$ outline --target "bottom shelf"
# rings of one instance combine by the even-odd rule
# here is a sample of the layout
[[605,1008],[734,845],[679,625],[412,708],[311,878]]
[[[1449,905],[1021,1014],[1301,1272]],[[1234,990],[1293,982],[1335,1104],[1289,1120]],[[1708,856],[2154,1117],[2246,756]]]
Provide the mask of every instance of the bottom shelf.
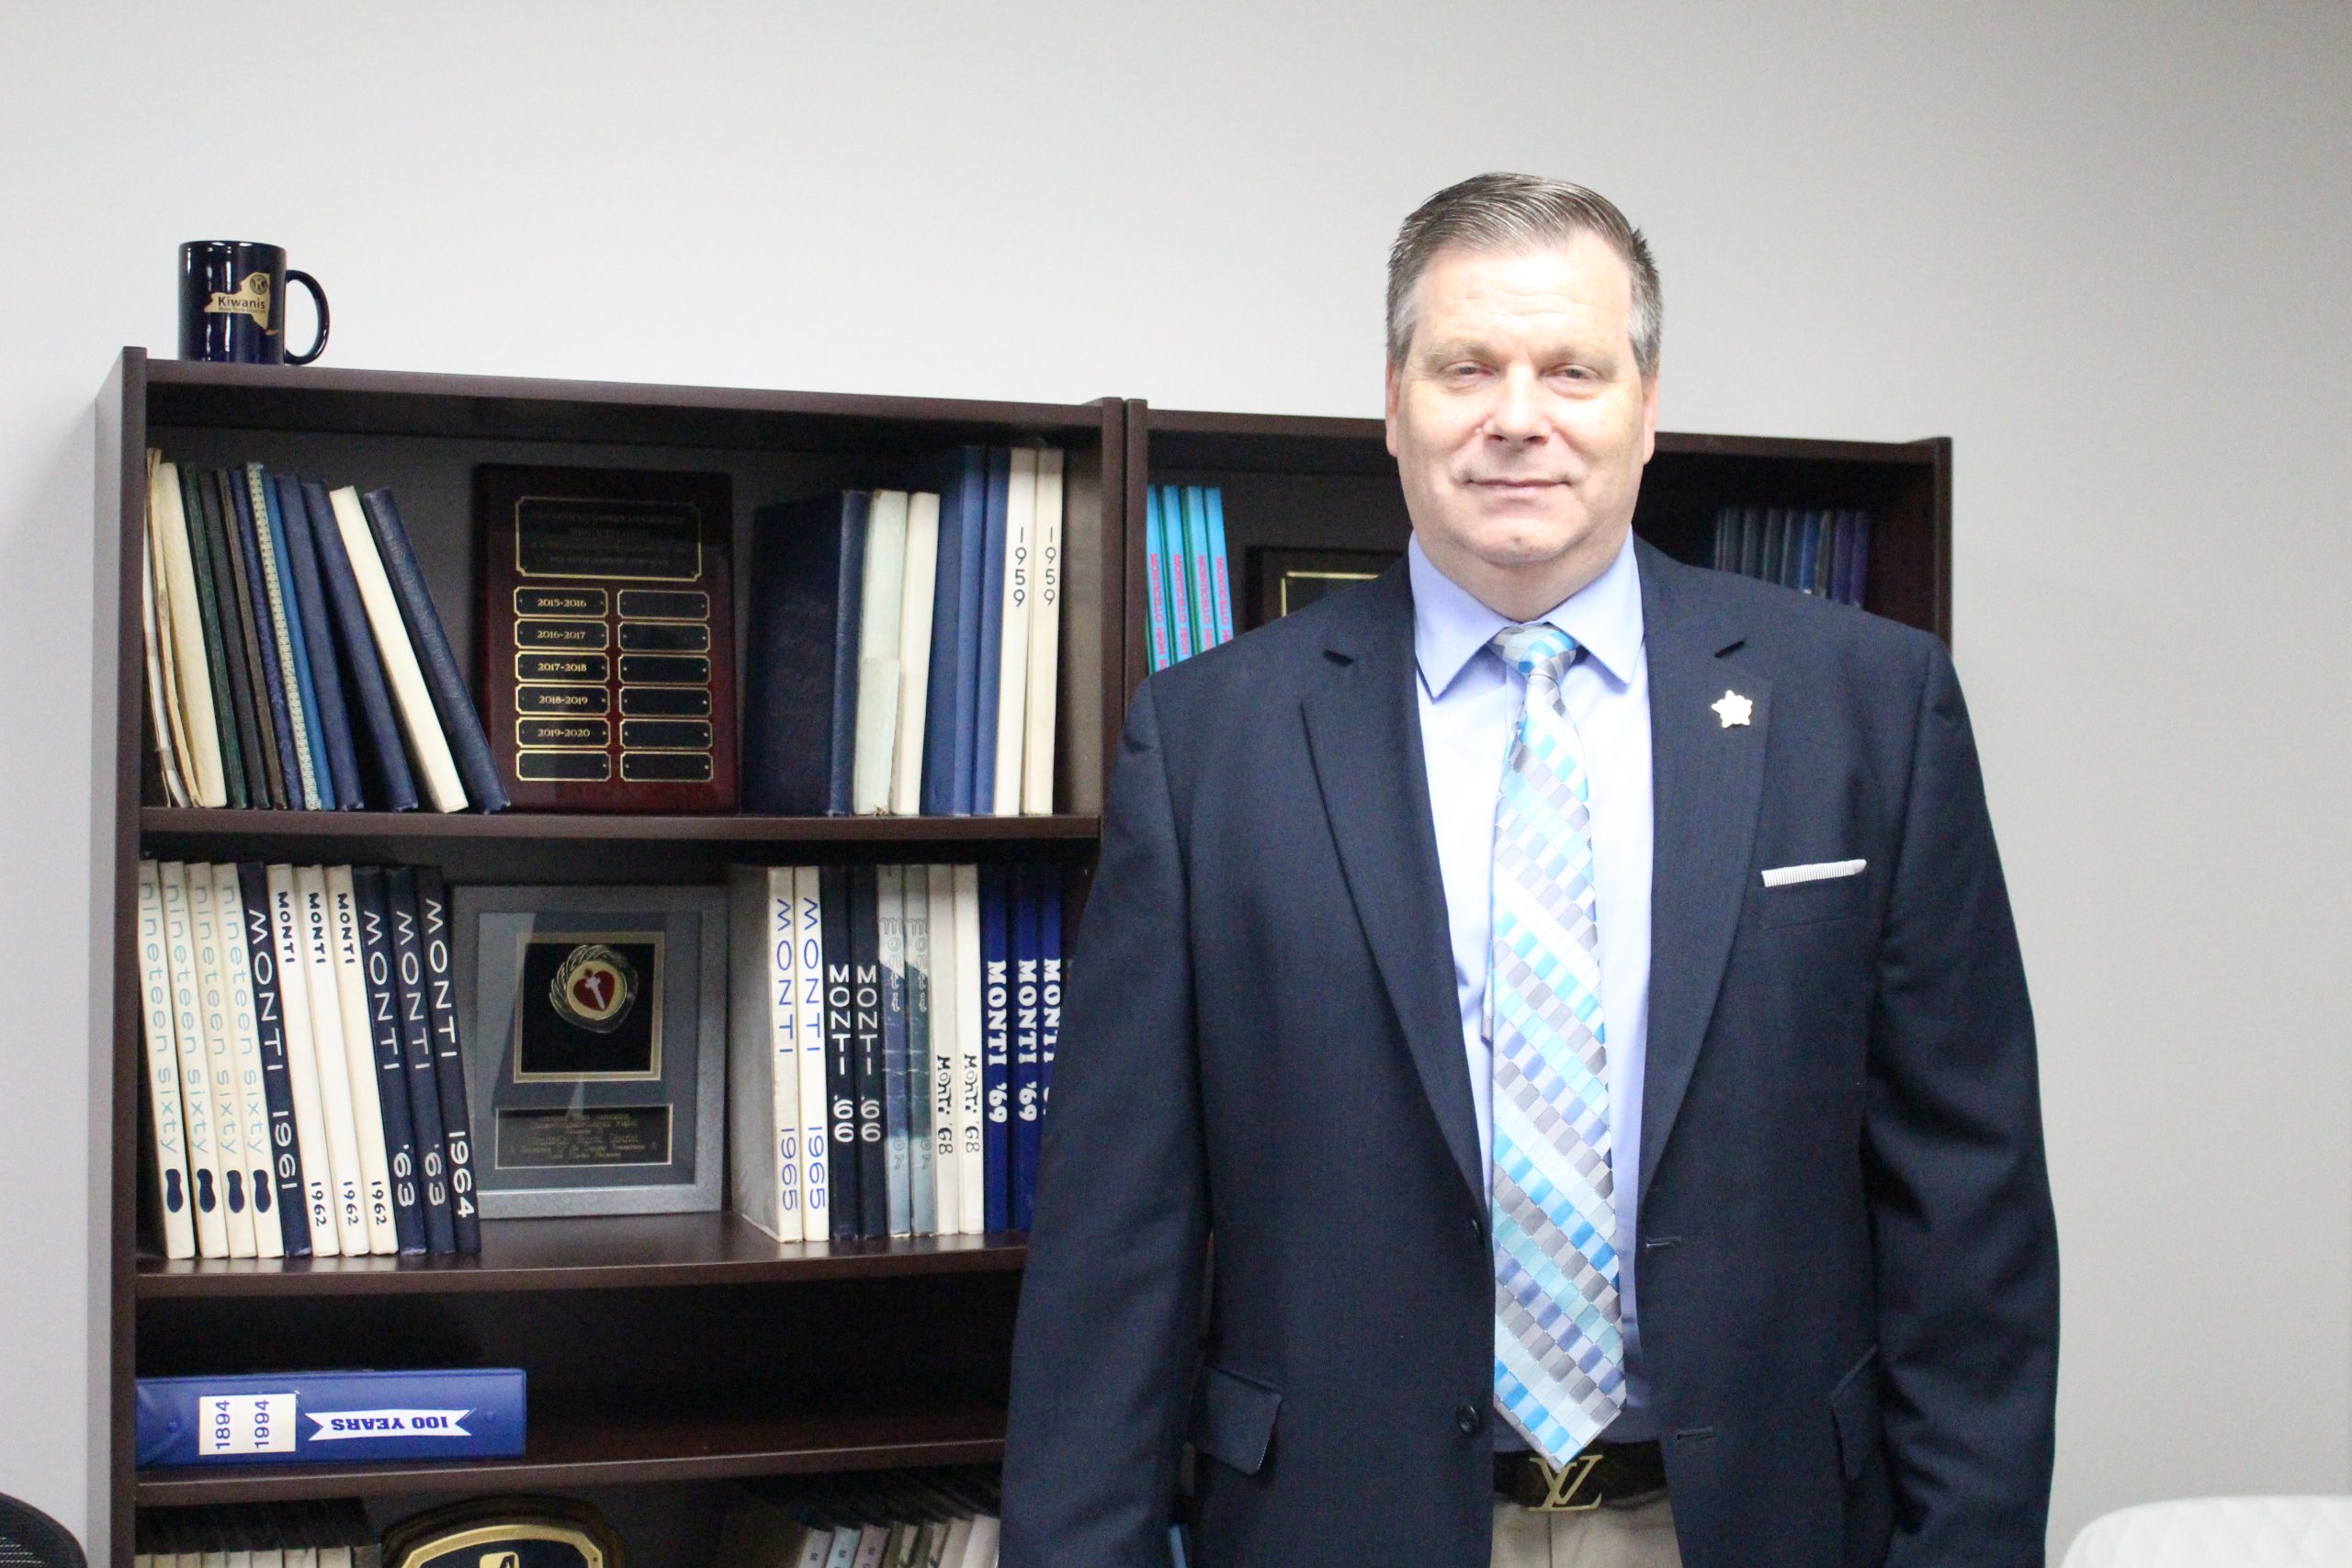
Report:
[[135,1503],[141,1506],[167,1506],[420,1493],[572,1487],[994,1461],[1002,1456],[1005,1415],[1001,1408],[978,1406],[859,1414],[706,1412],[680,1415],[603,1407],[545,1410],[534,1403],[526,1453],[517,1458],[353,1465],[254,1465],[141,1470],[135,1479]]

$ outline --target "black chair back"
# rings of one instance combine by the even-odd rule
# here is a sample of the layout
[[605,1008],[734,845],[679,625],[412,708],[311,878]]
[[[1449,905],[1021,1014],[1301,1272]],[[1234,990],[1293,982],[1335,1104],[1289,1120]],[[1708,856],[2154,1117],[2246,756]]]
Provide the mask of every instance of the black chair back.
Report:
[[0,1568],[87,1568],[87,1561],[81,1547],[64,1528],[43,1512],[16,1499],[0,1495]]

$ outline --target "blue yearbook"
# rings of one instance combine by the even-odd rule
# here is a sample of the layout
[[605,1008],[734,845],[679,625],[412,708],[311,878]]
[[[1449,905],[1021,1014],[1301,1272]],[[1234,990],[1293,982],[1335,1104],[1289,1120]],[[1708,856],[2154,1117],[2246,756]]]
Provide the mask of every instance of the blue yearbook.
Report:
[[328,1462],[514,1456],[525,1452],[526,1374],[519,1369],[464,1369],[424,1371],[331,1371],[249,1376],[141,1378],[136,1384],[136,1463],[141,1467],[288,1462]]
[[983,864],[979,869],[982,1039],[984,1229],[991,1234],[1011,1229],[1011,1187],[1012,1130],[1010,1113],[1011,919],[1007,870],[1003,866]]
[[1031,1227],[1040,1138],[1039,1034],[1042,999],[1039,907],[1042,901],[1044,868],[1021,864],[1011,869],[1010,942],[1012,968],[1010,1066],[1012,1119],[1009,1168],[1009,1217],[1011,1229],[1024,1231]]

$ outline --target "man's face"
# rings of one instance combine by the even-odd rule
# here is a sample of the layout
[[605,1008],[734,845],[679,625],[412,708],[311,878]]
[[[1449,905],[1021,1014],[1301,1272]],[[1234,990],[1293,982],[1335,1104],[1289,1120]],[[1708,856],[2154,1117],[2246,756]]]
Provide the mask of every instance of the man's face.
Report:
[[1418,282],[1416,326],[1403,364],[1387,371],[1386,427],[1415,533],[1439,570],[1499,611],[1518,617],[1540,614],[1599,576],[1617,555],[1631,524],[1642,470],[1654,446],[1657,389],[1639,373],[1630,338],[1630,269],[1603,239],[1581,233],[1568,243],[1517,252],[1445,251],[1433,258]]

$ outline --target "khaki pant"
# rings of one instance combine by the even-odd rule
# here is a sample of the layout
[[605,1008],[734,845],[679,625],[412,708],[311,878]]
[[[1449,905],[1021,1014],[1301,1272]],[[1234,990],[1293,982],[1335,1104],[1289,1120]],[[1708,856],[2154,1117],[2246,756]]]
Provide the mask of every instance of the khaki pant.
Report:
[[1669,1498],[1626,1507],[1603,1506],[1590,1511],[1548,1514],[1531,1510],[1503,1499],[1495,1500],[1492,1568],[1681,1568]]

